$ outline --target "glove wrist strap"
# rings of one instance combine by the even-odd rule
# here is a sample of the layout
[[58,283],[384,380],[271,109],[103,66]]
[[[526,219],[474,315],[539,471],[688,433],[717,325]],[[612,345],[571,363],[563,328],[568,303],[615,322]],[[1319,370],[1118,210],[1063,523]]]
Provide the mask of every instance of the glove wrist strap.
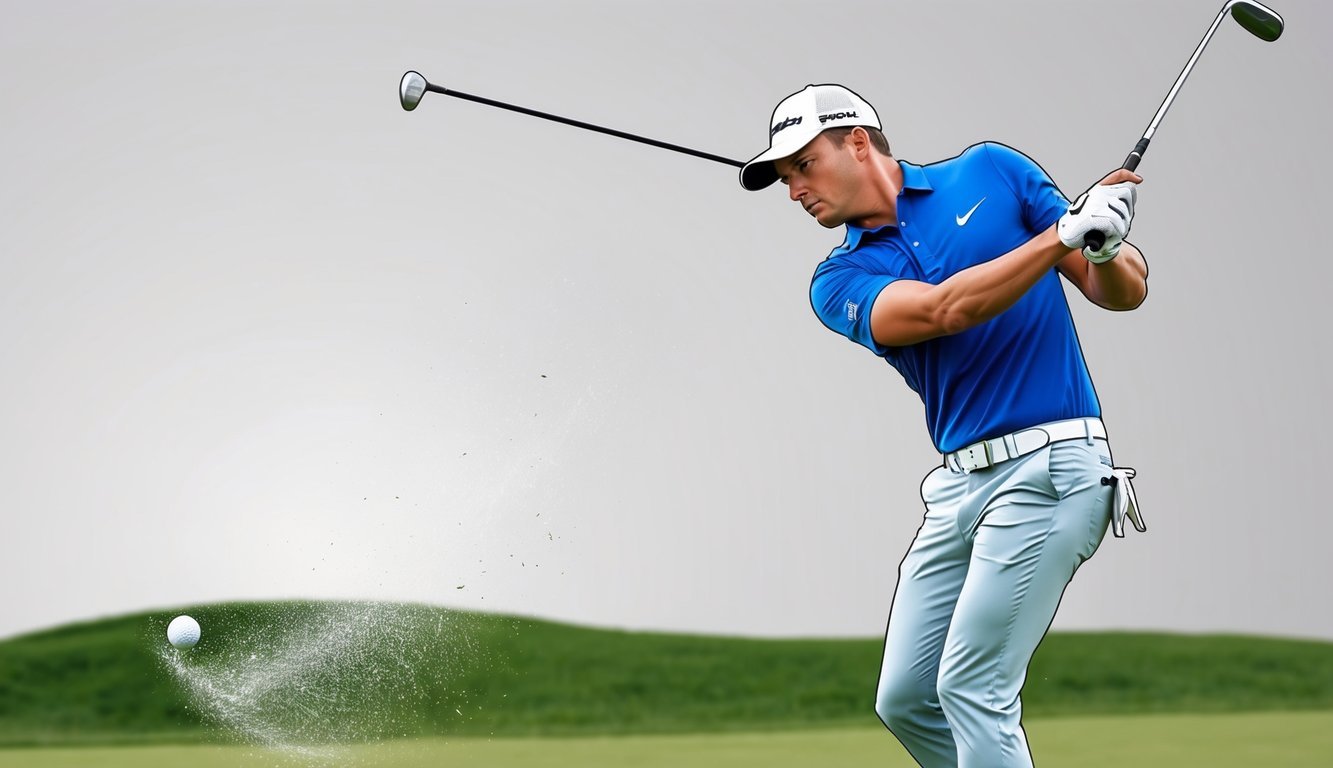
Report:
[[1091,263],[1095,265],[1105,264],[1113,260],[1119,254],[1119,247],[1109,254],[1105,253],[1090,252],[1086,247],[1082,249],[1082,255]]

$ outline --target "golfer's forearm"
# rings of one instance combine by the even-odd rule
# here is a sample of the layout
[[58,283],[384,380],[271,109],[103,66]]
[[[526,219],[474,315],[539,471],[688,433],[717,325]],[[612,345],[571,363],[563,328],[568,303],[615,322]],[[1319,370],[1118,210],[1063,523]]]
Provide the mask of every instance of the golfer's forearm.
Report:
[[1089,298],[1102,307],[1115,310],[1130,310],[1138,307],[1147,295],[1146,279],[1148,271],[1143,254],[1132,244],[1125,241],[1115,259],[1100,265],[1088,264]]
[[931,298],[936,305],[943,331],[947,334],[957,333],[991,319],[1011,307],[1070,251],[1060,240],[1053,227],[1015,249],[990,261],[962,270],[935,287]]

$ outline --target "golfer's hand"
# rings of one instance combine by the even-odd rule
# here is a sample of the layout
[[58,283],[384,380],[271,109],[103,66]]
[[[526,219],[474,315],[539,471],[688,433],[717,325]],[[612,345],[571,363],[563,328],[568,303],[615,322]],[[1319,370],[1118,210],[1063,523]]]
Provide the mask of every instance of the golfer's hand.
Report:
[[[1094,263],[1103,263],[1115,257],[1130,227],[1137,195],[1137,183],[1142,180],[1138,175],[1122,169],[1110,174],[1078,198],[1058,221],[1057,232],[1063,244],[1070,248],[1082,248],[1084,257]],[[1094,251],[1085,247],[1085,236],[1094,230],[1103,234],[1104,241],[1100,249]]]
[[1107,186],[1125,182],[1131,182],[1135,184],[1142,183],[1143,178],[1135,172],[1123,169],[1116,169],[1099,181],[1096,185],[1105,185]]

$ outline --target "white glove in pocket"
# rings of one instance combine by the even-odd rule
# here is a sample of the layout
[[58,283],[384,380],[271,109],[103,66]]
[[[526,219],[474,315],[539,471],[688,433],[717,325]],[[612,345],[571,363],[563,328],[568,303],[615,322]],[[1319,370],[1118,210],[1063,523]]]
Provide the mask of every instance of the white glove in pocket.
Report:
[[1115,485],[1112,503],[1111,524],[1114,536],[1124,538],[1124,522],[1127,516],[1138,532],[1146,532],[1146,525],[1143,520],[1131,482],[1136,473],[1133,468],[1123,467],[1114,467],[1108,483]]

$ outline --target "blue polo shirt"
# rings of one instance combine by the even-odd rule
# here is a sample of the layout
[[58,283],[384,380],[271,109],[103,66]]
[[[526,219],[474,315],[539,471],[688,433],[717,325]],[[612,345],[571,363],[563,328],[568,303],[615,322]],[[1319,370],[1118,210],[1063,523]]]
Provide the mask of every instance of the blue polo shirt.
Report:
[[1100,407],[1082,354],[1058,272],[1054,268],[1009,309],[986,322],[962,332],[906,346],[886,347],[873,341],[870,325],[871,304],[885,287],[899,278],[938,284],[959,271],[1002,255],[1048,229],[1069,205],[1049,176],[1031,158],[996,142],[971,146],[957,157],[921,167],[900,161],[905,181],[897,200],[898,223],[870,231],[848,224],[845,241],[816,269],[809,292],[814,311],[829,329],[863,345],[892,365],[923,400],[928,428],[936,448],[943,453],[1041,423],[1080,417],[1100,417]]

